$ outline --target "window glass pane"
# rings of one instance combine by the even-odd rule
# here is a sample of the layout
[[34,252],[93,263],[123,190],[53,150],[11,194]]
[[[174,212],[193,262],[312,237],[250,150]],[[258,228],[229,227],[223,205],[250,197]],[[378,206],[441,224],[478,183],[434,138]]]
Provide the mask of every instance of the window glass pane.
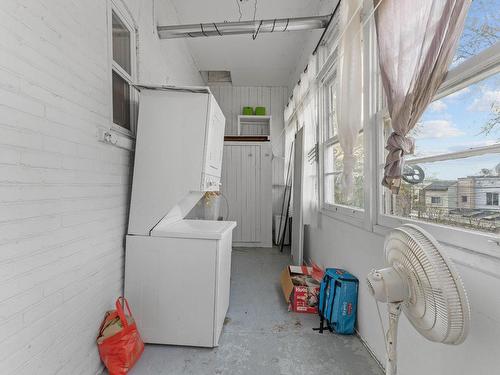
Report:
[[130,119],[131,108],[130,103],[130,87],[127,81],[124,80],[120,75],[113,71],[113,122],[127,129],[131,130]]
[[328,109],[328,114],[326,134],[327,139],[331,138],[337,134],[338,129],[336,113],[336,83],[335,81],[328,86],[328,101],[327,105]]
[[121,66],[127,73],[131,74],[131,37],[130,32],[116,14],[113,11],[112,16],[112,40],[113,56],[113,60]]
[[500,1],[482,0],[474,0],[470,6],[468,14],[466,19],[463,33],[459,42],[452,66],[456,65],[468,58],[475,55],[492,46],[500,40]]
[[360,209],[364,208],[364,196],[363,173],[363,134],[360,134],[355,147],[354,154],[356,160],[353,173],[354,184],[352,197],[348,197],[344,188],[341,183],[341,179],[343,166],[343,152],[338,143],[327,147],[325,150],[325,159],[324,163],[325,169],[325,192],[324,197],[325,203],[343,205]]
[[334,188],[335,180],[341,170],[341,166],[338,168],[335,157],[335,145],[330,145],[325,147],[324,156],[324,199],[325,203],[330,204],[334,204]]
[[423,164],[419,164],[425,174],[425,178],[422,183],[412,185],[404,182],[399,195],[392,195],[388,190],[384,188],[385,200],[384,198],[385,212],[388,214],[466,228],[470,229],[496,233],[500,233],[500,207],[498,203],[498,196],[500,192],[500,154],[494,153],[480,156]]
[[330,145],[325,147],[324,158],[324,172],[326,173],[330,173],[335,172],[335,169],[336,171],[334,160],[335,162],[334,155],[334,145]]
[[429,156],[461,151],[472,148],[488,146],[500,142],[500,72],[488,78],[469,86],[459,91],[431,103],[423,115],[420,121],[410,134],[416,139],[416,146],[415,157]]
[[331,174],[327,174],[329,175],[325,175],[324,180],[325,189],[324,200],[326,204],[331,204],[332,206],[335,202],[334,201],[334,187],[335,175]]

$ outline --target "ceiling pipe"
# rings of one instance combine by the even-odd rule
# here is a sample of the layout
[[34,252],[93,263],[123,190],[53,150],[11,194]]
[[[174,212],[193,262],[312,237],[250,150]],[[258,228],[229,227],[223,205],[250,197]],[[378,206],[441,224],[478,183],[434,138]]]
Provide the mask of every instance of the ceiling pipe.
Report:
[[190,24],[186,25],[158,26],[157,28],[160,39],[173,39],[175,38],[221,36],[231,35],[252,34],[255,38],[258,33],[265,33],[322,29],[326,28],[331,18],[331,14],[330,15],[318,16],[291,18],[270,19],[249,21]]

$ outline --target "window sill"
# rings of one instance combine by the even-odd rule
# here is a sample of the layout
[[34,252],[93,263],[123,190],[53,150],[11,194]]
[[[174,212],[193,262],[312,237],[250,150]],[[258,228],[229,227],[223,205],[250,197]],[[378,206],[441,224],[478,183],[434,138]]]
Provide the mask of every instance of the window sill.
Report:
[[365,229],[365,212],[361,210],[340,206],[334,205],[330,205],[324,204],[321,209],[321,214],[340,221]]
[[493,233],[489,234],[467,230],[462,228],[458,228],[432,223],[386,215],[379,215],[377,223],[373,228],[374,233],[385,236],[394,228],[407,223],[418,225],[435,237],[444,247],[461,250],[469,254],[480,254],[500,260],[500,239],[498,235]]

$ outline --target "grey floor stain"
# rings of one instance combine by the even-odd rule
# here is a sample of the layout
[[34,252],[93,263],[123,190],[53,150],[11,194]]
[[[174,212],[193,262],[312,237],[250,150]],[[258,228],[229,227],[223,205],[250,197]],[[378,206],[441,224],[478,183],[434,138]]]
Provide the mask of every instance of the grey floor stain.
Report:
[[280,271],[291,261],[288,253],[280,253],[278,249],[240,249],[233,250],[230,305],[218,348],[211,349],[153,345],[146,345],[145,352],[129,375],[209,375],[213,374],[234,375],[324,375],[382,375],[381,370],[357,337],[336,335],[329,333],[320,334],[311,330],[319,324],[318,315],[292,313],[288,311],[279,284]]

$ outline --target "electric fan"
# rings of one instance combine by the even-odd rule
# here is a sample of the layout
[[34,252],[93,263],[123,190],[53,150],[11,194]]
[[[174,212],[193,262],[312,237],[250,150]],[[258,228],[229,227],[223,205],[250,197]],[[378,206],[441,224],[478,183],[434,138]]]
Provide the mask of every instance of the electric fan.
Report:
[[460,277],[453,264],[446,256],[435,239],[429,234],[418,226],[407,224],[392,231],[385,240],[385,256],[389,267],[379,270],[373,270],[368,276],[367,281],[370,292],[377,301],[388,303],[389,317],[389,325],[386,335],[386,349],[387,353],[386,370],[386,375],[395,375],[397,371],[397,353],[396,348],[398,320],[402,309],[416,330],[431,341],[448,344],[461,344],[467,336],[470,324],[470,311],[468,299]]

